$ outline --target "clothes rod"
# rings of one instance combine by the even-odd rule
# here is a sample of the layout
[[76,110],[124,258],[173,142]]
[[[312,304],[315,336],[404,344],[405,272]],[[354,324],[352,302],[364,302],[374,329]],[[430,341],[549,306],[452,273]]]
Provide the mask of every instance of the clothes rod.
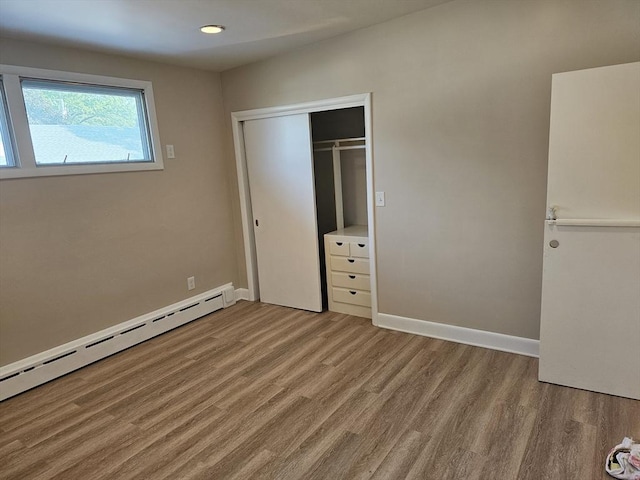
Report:
[[316,144],[327,143],[346,142],[361,141],[365,141],[367,137],[354,137],[352,138],[345,138],[329,140],[314,141],[313,143]]
[[327,151],[340,150],[338,151],[344,150],[363,149],[367,147],[364,145],[357,145],[353,146],[335,147],[318,148],[313,150],[317,152],[322,151]]
[[620,219],[557,219],[555,220],[546,220],[550,225],[563,226],[573,226],[596,227],[640,227],[640,220]]

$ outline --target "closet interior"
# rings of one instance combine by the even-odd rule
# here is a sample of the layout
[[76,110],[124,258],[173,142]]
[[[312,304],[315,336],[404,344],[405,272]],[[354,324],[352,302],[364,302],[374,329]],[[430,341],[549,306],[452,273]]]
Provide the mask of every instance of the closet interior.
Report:
[[371,318],[371,301],[369,269],[369,258],[365,127],[363,107],[349,108],[311,113],[311,122],[319,252],[323,307],[333,311]]

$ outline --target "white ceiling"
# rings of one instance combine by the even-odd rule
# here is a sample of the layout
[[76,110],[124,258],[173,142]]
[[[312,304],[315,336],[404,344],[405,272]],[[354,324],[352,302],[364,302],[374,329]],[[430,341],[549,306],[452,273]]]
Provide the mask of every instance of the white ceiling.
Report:
[[[249,63],[309,44],[444,3],[451,0],[0,0],[0,36],[28,39],[122,54],[216,71],[221,71]],[[226,31],[218,35],[205,35],[199,32],[199,27],[206,24],[221,24],[226,26]]]

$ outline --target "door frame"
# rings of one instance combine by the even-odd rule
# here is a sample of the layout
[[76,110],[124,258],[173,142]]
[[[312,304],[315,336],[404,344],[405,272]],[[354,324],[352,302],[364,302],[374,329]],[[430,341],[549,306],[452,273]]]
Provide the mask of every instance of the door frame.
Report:
[[248,299],[254,301],[259,299],[259,287],[255,240],[252,219],[252,210],[244,140],[243,121],[305,113],[309,114],[317,112],[334,110],[355,107],[364,107],[366,175],[367,187],[367,204],[368,230],[370,250],[370,270],[372,323],[378,326],[377,275],[375,236],[375,189],[373,163],[372,145],[371,93],[367,93],[301,103],[232,112],[231,116],[238,183],[242,225],[248,288]]

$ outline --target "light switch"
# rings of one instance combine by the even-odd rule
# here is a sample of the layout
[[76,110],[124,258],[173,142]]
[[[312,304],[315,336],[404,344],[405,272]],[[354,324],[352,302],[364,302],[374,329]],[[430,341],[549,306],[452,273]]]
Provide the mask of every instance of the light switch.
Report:
[[167,158],[172,159],[176,158],[175,157],[174,145],[166,145],[166,148]]
[[386,192],[382,191],[380,192],[376,192],[375,195],[375,205],[380,207],[384,207],[385,205],[385,193]]

